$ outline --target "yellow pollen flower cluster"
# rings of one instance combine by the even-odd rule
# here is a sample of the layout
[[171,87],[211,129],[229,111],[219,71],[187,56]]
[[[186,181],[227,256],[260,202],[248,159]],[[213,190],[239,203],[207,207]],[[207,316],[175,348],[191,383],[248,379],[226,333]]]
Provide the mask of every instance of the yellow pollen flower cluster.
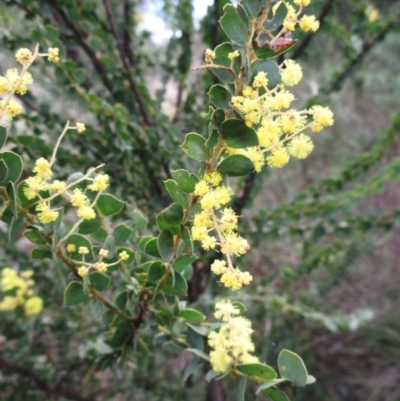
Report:
[[216,54],[213,50],[209,49],[208,48],[205,52],[205,62],[208,63],[212,63],[212,60],[216,58]]
[[273,8],[273,12],[275,13],[278,7],[282,4],[286,5],[287,10],[287,14],[283,23],[284,28],[288,31],[294,31],[297,23],[301,29],[306,32],[311,31],[316,32],[319,27],[319,23],[313,15],[304,15],[299,21],[298,17],[301,12],[303,7],[310,5],[310,0],[296,0],[293,2],[301,8],[297,12],[294,7],[286,1],[280,1],[275,4]]
[[240,56],[240,52],[237,50],[233,51],[235,52],[231,52],[228,54],[228,58],[231,60],[232,60]]
[[48,60],[51,62],[58,62],[60,60],[59,57],[59,49],[57,48],[49,48],[48,51]]
[[76,125],[76,129],[79,133],[83,133],[86,129],[85,124],[80,122],[77,122]]
[[15,56],[17,61],[22,64],[27,64],[31,62],[33,57],[32,53],[29,49],[25,48],[21,48],[16,52]]
[[3,293],[7,292],[0,304],[0,311],[12,311],[18,307],[23,307],[24,311],[26,315],[35,315],[40,313],[43,308],[43,302],[42,298],[35,296],[33,291],[31,288],[35,283],[32,278],[33,274],[32,269],[19,274],[14,270],[8,267],[2,269],[0,277],[0,289]]
[[252,330],[250,321],[241,316],[237,316],[241,312],[228,300],[216,303],[216,308],[215,317],[222,321],[218,330],[210,333],[208,337],[208,343],[213,349],[210,353],[210,361],[214,372],[223,373],[227,372],[230,368],[240,364],[258,363],[259,359],[255,356],[250,354],[254,351],[254,345],[251,339]]

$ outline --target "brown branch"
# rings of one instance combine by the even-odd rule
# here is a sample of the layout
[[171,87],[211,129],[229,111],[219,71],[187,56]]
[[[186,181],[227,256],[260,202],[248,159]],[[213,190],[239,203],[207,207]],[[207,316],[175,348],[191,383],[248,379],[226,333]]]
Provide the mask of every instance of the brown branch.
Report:
[[[310,43],[315,34],[314,34],[310,32],[304,38],[301,43],[297,46],[296,45],[296,49],[294,52],[290,57],[292,59],[296,59],[301,56]],[[331,6],[334,2],[336,0],[326,0],[317,17],[321,27],[324,24],[325,20]]]
[[149,119],[144,103],[138,90],[132,78],[130,71],[129,58],[126,53],[124,43],[122,39],[118,34],[116,27],[116,23],[113,11],[110,0],[103,0],[103,2],[112,34],[116,42],[117,46],[124,68],[125,72],[131,88],[134,97],[139,107],[143,122],[147,126],[151,126],[152,124]]
[[37,386],[39,390],[44,392],[48,394],[49,396],[64,397],[71,400],[80,401],[95,401],[95,397],[91,395],[89,396],[84,396],[75,389],[69,385],[63,389],[62,383],[57,383],[54,385],[48,382],[34,372],[23,366],[19,365],[0,357],[0,367],[6,371],[16,373],[22,376],[24,376],[32,380]]
[[240,197],[237,198],[233,206],[235,212],[239,217],[242,213],[242,211],[246,205],[250,197],[250,193],[254,185],[254,182],[256,177],[256,173],[250,173],[252,174],[248,175],[245,181]]
[[123,7],[124,25],[125,29],[124,30],[124,39],[123,37],[124,48],[131,67],[135,68],[135,64],[134,57],[133,53],[131,49],[131,38],[129,30],[131,25],[130,20],[131,10],[130,5],[130,1],[128,0],[123,0]]

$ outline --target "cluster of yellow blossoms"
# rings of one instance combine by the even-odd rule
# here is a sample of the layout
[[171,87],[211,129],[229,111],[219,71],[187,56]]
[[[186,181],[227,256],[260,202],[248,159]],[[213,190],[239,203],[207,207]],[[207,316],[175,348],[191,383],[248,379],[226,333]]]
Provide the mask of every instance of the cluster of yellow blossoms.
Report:
[[221,276],[221,281],[228,289],[237,290],[251,282],[252,276],[247,272],[243,272],[232,267],[231,257],[244,255],[250,248],[249,243],[236,232],[238,221],[238,217],[231,208],[225,207],[232,198],[233,192],[230,187],[221,185],[222,177],[220,173],[216,172],[212,172],[204,175],[200,181],[196,184],[194,194],[199,197],[199,201],[202,211],[194,216],[193,226],[191,231],[193,240],[200,241],[204,250],[216,249],[219,245],[220,251],[226,256],[228,264],[222,260],[216,260],[211,268],[214,273]]
[[254,351],[254,345],[251,339],[252,330],[250,321],[242,316],[237,316],[241,312],[228,300],[216,303],[216,311],[214,315],[217,319],[223,322],[217,331],[212,331],[208,336],[208,343],[213,349],[210,353],[210,361],[214,372],[223,373],[227,372],[230,367],[242,364],[255,363],[259,363],[259,359],[250,353]]
[[310,0],[294,0],[294,3],[299,6],[299,9],[296,11],[292,5],[285,1],[280,1],[276,3],[273,7],[273,12],[275,13],[278,7],[283,3],[287,8],[287,14],[285,19],[282,25],[286,31],[294,31],[298,23],[300,29],[306,32],[311,31],[315,32],[319,27],[319,23],[313,15],[303,15],[301,19],[298,19],[302,11],[303,7],[310,5]]
[[[85,179],[92,182],[86,187],[91,191],[98,191],[99,193],[107,188],[109,184],[109,176],[102,173],[96,175],[92,178],[89,173],[78,180],[68,184],[63,181],[56,180],[50,181],[53,174],[51,167],[51,163],[44,158],[39,158],[36,162],[33,171],[35,175],[25,180],[23,191],[27,199],[31,200],[38,197],[39,201],[36,207],[39,221],[44,224],[50,223],[56,220],[59,215],[59,212],[51,208],[51,201],[56,197],[62,195],[67,196],[72,206],[77,208],[77,216],[84,220],[89,220],[95,218],[96,214],[94,208],[97,198],[92,203],[80,188],[74,188],[71,193],[68,189]],[[42,197],[43,191],[50,191],[52,195],[44,198]]]
[[[234,108],[242,114],[246,124],[256,130],[260,146],[243,149],[227,149],[228,154],[245,154],[253,163],[258,173],[266,163],[273,168],[280,168],[287,164],[291,156],[301,159],[307,158],[314,146],[310,137],[302,132],[309,128],[315,133],[319,132],[325,127],[333,125],[333,114],[329,108],[316,105],[308,110],[298,111],[294,109],[287,110],[295,99],[293,94],[285,88],[299,84],[303,74],[300,66],[295,61],[288,59],[280,66],[281,78],[281,83],[272,89],[268,89],[268,78],[266,72],[259,72],[253,80],[252,87],[248,86],[244,88],[241,96],[234,96],[231,101]],[[307,121],[310,116],[312,121]],[[264,157],[266,152],[268,156]]]
[[16,116],[22,113],[22,106],[11,98],[16,94],[22,95],[26,94],[29,86],[33,84],[33,79],[31,74],[27,70],[34,60],[38,57],[48,56],[48,60],[54,62],[58,62],[59,60],[58,54],[60,49],[54,48],[48,49],[48,53],[42,54],[38,53],[38,47],[33,55],[30,49],[20,48],[15,55],[17,61],[23,66],[21,72],[16,69],[7,69],[5,76],[0,76],[0,96],[5,95],[4,99],[0,100],[0,119],[4,116],[9,120],[11,120]]
[[0,280],[0,288],[2,293],[5,294],[3,299],[0,303],[0,311],[13,311],[18,307],[22,307],[26,315],[35,315],[41,313],[43,306],[43,302],[42,298],[35,296],[33,291],[31,288],[35,283],[32,278],[33,274],[32,269],[19,274],[11,268],[7,267],[2,269]]
[[[106,272],[108,267],[113,266],[118,264],[122,261],[125,261],[129,259],[129,254],[125,251],[119,252],[119,258],[116,262],[112,263],[106,263],[102,260],[108,257],[109,251],[105,249],[101,248],[99,251],[99,260],[93,263],[85,262],[85,255],[89,255],[89,249],[83,246],[79,246],[78,250],[78,254],[82,255],[82,261],[73,261],[80,265],[77,271],[81,277],[87,276],[91,268],[101,273]],[[77,248],[75,244],[71,243],[66,246],[66,250],[69,254],[77,252]]]

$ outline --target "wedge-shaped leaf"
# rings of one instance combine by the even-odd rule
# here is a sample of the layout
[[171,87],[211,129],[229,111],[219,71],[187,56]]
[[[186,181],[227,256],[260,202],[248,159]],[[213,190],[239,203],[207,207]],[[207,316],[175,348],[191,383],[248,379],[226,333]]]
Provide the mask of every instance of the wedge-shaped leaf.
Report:
[[100,212],[103,216],[110,216],[116,214],[121,211],[125,203],[113,195],[109,194],[101,194],[98,199],[96,204]]
[[8,169],[8,173],[6,178],[4,182],[8,182],[10,181],[14,183],[18,181],[21,176],[23,168],[23,164],[22,159],[19,155],[15,153],[10,151],[8,151],[0,153],[0,160],[3,160],[6,165]]
[[82,222],[79,226],[78,231],[80,234],[87,235],[92,234],[96,232],[100,229],[102,225],[101,220],[97,215],[96,218],[90,220],[86,220]]
[[236,368],[237,370],[247,376],[252,377],[256,377],[263,380],[272,380],[276,378],[277,374],[273,368],[267,365],[259,363],[254,363],[252,364],[247,364],[237,365]]
[[241,46],[245,46],[248,42],[250,37],[250,28],[236,12],[235,7],[229,4],[224,7],[224,15],[220,20],[220,24],[222,28],[226,34],[232,41]]
[[238,301],[234,301],[233,303],[232,301],[232,306],[240,311],[240,314],[242,314],[247,310],[243,303],[242,303]]
[[177,183],[173,180],[165,180],[164,184],[169,194],[174,202],[179,204],[184,208],[186,208],[189,204],[187,195],[180,189]]
[[281,81],[281,77],[278,65],[274,61],[270,60],[259,60],[255,62],[251,65],[252,73],[252,80],[260,72],[264,72],[267,74],[268,82],[268,87],[271,89],[275,88]]
[[194,192],[195,186],[198,183],[199,179],[195,174],[189,172],[189,171],[182,169],[178,169],[180,170],[175,170],[171,172],[172,176],[178,185],[180,189],[181,189],[185,192],[190,194]]
[[73,306],[83,302],[85,302],[89,300],[89,298],[88,294],[84,292],[83,287],[83,286],[80,282],[76,281],[73,281],[69,283],[65,289],[64,294],[64,305],[67,306]]
[[237,401],[245,401],[245,393],[247,381],[247,377],[241,376],[243,377],[239,377],[236,382],[236,397]]
[[278,364],[280,375],[284,378],[292,382],[298,386],[303,386],[307,384],[308,376],[307,370],[305,365],[302,359],[298,355],[291,351],[284,349],[280,353],[278,357]]
[[218,170],[221,174],[225,174],[229,176],[241,176],[249,174],[254,171],[254,166],[252,162],[246,156],[242,155],[230,155],[223,160],[218,166]]
[[148,221],[147,219],[139,210],[135,209],[132,212],[132,217],[135,224],[136,229],[139,231],[141,231],[147,227]]
[[133,231],[130,227],[123,223],[118,225],[114,228],[112,236],[115,238],[115,244],[118,246],[122,246],[129,238]]
[[187,155],[195,160],[200,161],[205,161],[209,159],[210,155],[210,151],[205,145],[205,139],[200,135],[196,133],[190,133],[185,136],[184,143],[180,146]]
[[242,149],[248,147],[252,147],[260,145],[255,130],[247,126],[243,120],[233,119],[228,119],[223,122],[221,127],[222,135],[228,147],[238,149]]
[[160,253],[158,249],[157,242],[157,238],[154,238],[149,241],[146,244],[144,248],[144,251],[148,254],[155,257],[161,257]]
[[182,384],[184,384],[189,377],[201,366],[201,360],[199,357],[195,356],[193,356],[191,360],[187,365],[184,371],[182,379]]
[[181,205],[177,203],[174,203],[165,209],[160,213],[163,219],[167,224],[172,225],[180,225],[182,221],[183,217],[183,209]]
[[187,266],[192,264],[197,258],[196,256],[188,255],[182,255],[176,260],[173,266],[174,270],[178,272],[179,272],[186,268]]
[[281,3],[276,10],[274,14],[272,19],[266,22],[265,22],[263,26],[265,31],[272,31],[280,27],[287,16],[288,10],[287,6],[283,3]]
[[272,46],[267,43],[262,44],[258,45],[256,40],[253,43],[253,47],[255,53],[259,59],[268,59],[273,58],[288,51],[293,48],[297,44],[297,40],[288,39],[283,43],[278,46],[278,44],[272,45]]
[[195,309],[187,308],[180,312],[180,317],[181,317],[186,320],[197,322],[202,322],[206,319],[205,315]]
[[39,245],[46,245],[47,243],[46,239],[44,238],[43,237],[38,230],[31,229],[29,230],[25,230],[24,235],[25,237],[33,243]]
[[126,304],[128,300],[128,295],[127,291],[122,291],[124,292],[119,293],[114,300],[114,304],[120,311],[124,311],[126,307]]
[[210,361],[210,357],[205,353],[204,352],[194,348],[187,348],[186,351],[190,352],[198,356],[202,359],[209,361]]
[[181,227],[180,224],[176,225],[172,225],[168,223],[164,220],[163,215],[160,213],[161,214],[157,215],[156,220],[157,226],[160,231],[167,230],[169,230],[173,236],[178,235],[180,231]]
[[209,382],[214,379],[219,378],[217,377],[221,376],[221,373],[217,372],[213,371],[215,370],[211,370],[206,374],[205,378],[207,382]]
[[267,381],[261,384],[258,388],[256,392],[257,395],[259,392],[269,388],[273,387],[286,380],[287,379],[274,379],[276,380]]
[[248,15],[254,20],[258,15],[261,11],[262,7],[266,4],[265,0],[242,0],[242,4],[245,9],[246,10]]
[[30,255],[30,259],[34,260],[51,259],[52,259],[52,253],[50,249],[37,248],[32,250]]
[[228,54],[234,51],[230,43],[223,43],[215,48],[214,51],[217,57],[213,61],[215,66],[221,66],[227,69],[215,68],[211,68],[211,71],[222,81],[230,83],[234,82],[235,77],[234,76],[233,70],[230,69],[231,60],[229,59]]
[[51,157],[52,151],[50,147],[44,140],[39,137],[34,136],[30,135],[18,135],[18,142],[31,150],[35,150],[40,151],[40,152],[43,156],[43,157],[47,158]]
[[277,389],[273,388],[269,388],[264,390],[263,389],[263,393],[269,397],[271,401],[290,401],[288,397],[287,397],[285,393]]
[[17,236],[22,228],[24,228],[26,224],[22,213],[17,213],[12,219],[9,229],[8,236],[10,245],[13,242]]
[[89,276],[89,281],[90,283],[96,290],[101,291],[107,289],[110,284],[111,280],[109,276],[100,272],[92,272]]
[[5,145],[7,138],[7,127],[0,125],[0,149]]
[[6,188],[7,194],[11,203],[11,205],[13,212],[14,216],[18,215],[17,214],[17,200],[15,188],[14,183],[10,181],[7,185]]
[[163,285],[162,290],[165,294],[169,295],[178,296],[182,296],[187,294],[187,283],[183,276],[179,273],[175,272],[175,283],[172,283],[172,279],[165,284]]
[[[216,109],[213,113],[211,117],[211,123],[214,128],[218,131],[220,130],[221,126],[225,119],[225,114],[224,110],[220,109]],[[207,142],[210,141],[210,137],[207,141]],[[209,145],[206,146],[210,147]],[[212,147],[216,145],[211,146]]]
[[191,328],[194,331],[203,337],[208,335],[210,331],[211,330],[207,327],[199,325],[197,325],[187,322],[185,322],[187,326]]
[[211,87],[208,93],[210,99],[217,108],[225,110],[229,108],[232,95],[231,94],[226,88],[218,84],[216,84]]
[[170,231],[164,230],[160,233],[160,234],[157,239],[157,246],[160,254],[162,258],[165,262],[169,262],[172,260],[174,253],[174,240]]
[[0,184],[6,181],[8,174],[9,171],[7,166],[4,160],[0,160]]
[[92,244],[91,243],[85,236],[78,234],[71,234],[67,239],[65,244],[66,250],[68,247],[68,245],[74,245],[75,249],[73,252],[68,253],[69,257],[75,260],[81,260],[82,256],[79,252],[79,248],[81,247],[85,247],[88,249],[89,253],[85,255],[85,259],[86,261],[90,261],[94,259],[93,252]]
[[150,265],[148,272],[147,280],[150,282],[155,282],[161,279],[165,275],[166,269],[165,265],[160,261],[156,261]]

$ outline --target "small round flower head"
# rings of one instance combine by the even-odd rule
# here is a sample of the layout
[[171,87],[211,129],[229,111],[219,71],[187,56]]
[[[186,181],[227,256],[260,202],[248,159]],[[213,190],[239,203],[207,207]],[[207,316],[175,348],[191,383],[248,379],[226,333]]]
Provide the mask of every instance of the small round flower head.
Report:
[[25,314],[28,315],[36,315],[40,313],[42,311],[43,307],[43,299],[37,296],[33,296],[28,299],[27,300],[24,305]]
[[96,175],[92,184],[88,185],[88,189],[92,191],[101,191],[106,190],[109,184],[109,179],[110,177],[106,174],[101,173],[101,174]]
[[191,231],[193,240],[198,241],[202,241],[207,237],[208,233],[208,231],[206,227],[199,227],[193,226]]
[[379,11],[375,8],[371,6],[368,6],[366,10],[366,13],[369,21],[372,23],[373,23],[380,19],[380,15]]
[[204,212],[198,213],[194,216],[194,221],[193,223],[195,227],[200,227],[211,228],[213,225],[213,221],[209,214],[208,213],[203,211]]
[[[23,110],[21,106],[16,102],[12,100],[11,99],[5,107],[6,116],[9,121],[11,121],[13,118],[22,113]],[[4,107],[5,101],[3,100],[4,101],[0,101],[0,108]]]
[[249,159],[250,159],[254,166],[254,168],[256,172],[260,172],[265,163],[264,159],[264,155],[259,147],[249,147],[242,151],[242,155],[243,154]]
[[204,180],[209,183],[213,186],[215,187],[219,185],[221,183],[222,179],[222,177],[220,173],[215,171],[204,175],[203,180]]
[[66,186],[66,183],[62,181],[56,180],[50,184],[48,185],[48,189],[55,192],[60,192],[64,190]]
[[77,122],[76,124],[76,128],[79,133],[83,133],[86,129],[85,124],[80,122]]
[[2,95],[8,92],[9,90],[9,83],[7,79],[5,77],[1,76],[0,77],[0,95]]
[[44,157],[38,159],[35,163],[35,168],[34,166],[33,172],[39,177],[45,180],[49,179],[53,175],[50,164]]
[[245,98],[254,99],[258,96],[256,91],[255,91],[249,86],[248,86],[244,88],[242,93]]
[[224,301],[217,302],[215,306],[215,311],[214,315],[216,319],[226,322],[230,319],[232,315],[236,315],[240,314],[240,310],[233,306],[230,300],[222,300]]
[[247,240],[243,239],[240,235],[234,232],[228,232],[224,234],[225,246],[220,250],[225,254],[233,256],[240,256],[246,253],[250,248],[249,244],[248,244]]
[[238,218],[236,214],[232,208],[225,208],[222,213],[221,219],[220,220],[221,224],[220,229],[225,232],[234,230],[237,228]]
[[218,349],[210,352],[210,362],[214,371],[220,373],[225,373],[229,368],[233,361],[233,358],[228,354],[227,350],[218,348]]
[[107,270],[107,264],[103,262],[99,262],[95,264],[94,268],[99,272],[106,272]]
[[302,6],[304,7],[309,5],[310,4],[310,0],[294,0],[294,3],[297,5]]
[[214,249],[217,243],[217,239],[215,237],[207,235],[204,239],[203,238],[202,245],[203,249],[207,250]]
[[103,249],[103,248],[99,250],[99,256],[102,258],[107,258],[109,253],[109,251],[105,249]]
[[221,275],[225,273],[227,269],[226,262],[225,260],[215,260],[211,265],[210,267],[212,272],[217,275]]
[[282,83],[286,86],[294,86],[298,84],[302,78],[303,75],[302,70],[300,65],[293,60],[289,59],[288,59],[284,61],[286,68],[282,71],[281,75],[282,79]]
[[242,105],[244,98],[241,96],[233,96],[231,100],[232,105],[237,109],[240,109]]
[[280,120],[283,132],[287,134],[291,134],[299,130],[305,126],[306,122],[306,117],[302,115],[295,110],[289,110],[283,115],[282,115]]
[[48,60],[51,62],[58,62],[60,60],[59,57],[59,49],[57,48],[49,48],[48,51]]
[[16,52],[15,56],[17,61],[21,64],[27,64],[31,62],[32,60],[32,53],[29,49],[25,48],[21,48]]
[[210,190],[210,186],[208,185],[207,181],[203,180],[200,180],[195,186],[194,194],[198,196],[203,196],[207,194]]
[[220,281],[225,287],[231,289],[232,291],[236,291],[242,288],[242,281],[241,283],[240,277],[236,272],[235,270],[227,270],[221,277]]
[[81,206],[83,207],[79,207],[77,211],[77,216],[83,219],[84,220],[91,220],[95,218],[96,216],[96,214],[93,208],[89,206]]
[[272,168],[280,168],[287,164],[290,158],[290,157],[285,147],[278,147],[274,149],[273,149],[271,153],[266,159],[267,164]]
[[125,261],[129,259],[129,254],[125,251],[121,251],[123,252],[120,252],[118,256],[119,256],[119,258],[123,261]]
[[34,274],[33,270],[27,270],[25,271],[20,273],[20,276],[25,279],[30,279],[33,275]]
[[301,19],[299,23],[299,25],[300,29],[306,32],[311,31],[315,32],[318,30],[319,26],[319,21],[317,21],[313,15],[304,15]]
[[231,60],[240,56],[240,52],[237,50],[233,51],[235,52],[231,52],[228,54],[228,58]]
[[286,17],[283,23],[284,28],[285,28],[289,31],[294,31],[297,21],[296,12],[294,8],[290,5],[286,3],[285,4],[288,10]]
[[76,245],[71,243],[67,245],[66,249],[68,253],[72,253],[76,251]]
[[261,126],[257,131],[257,135],[259,140],[260,146],[267,148],[271,147],[273,145],[278,142],[280,137],[282,133],[280,125],[277,120],[269,120],[263,119]]
[[89,254],[89,249],[87,247],[81,246],[80,248],[79,246],[78,252],[79,254],[84,255]]
[[45,202],[41,202],[37,205],[36,209],[39,213],[38,214],[38,218],[41,223],[46,224],[50,223],[54,221],[58,218],[59,214],[57,211],[53,211]]
[[311,107],[311,113],[313,116],[313,124],[312,122],[311,128],[313,132],[320,132],[323,128],[328,126],[332,126],[334,122],[333,115],[332,111],[327,107],[323,107],[318,105]]
[[89,272],[89,268],[85,266],[81,266],[80,268],[79,266],[77,273],[78,271],[78,275],[82,277],[87,276]]
[[253,87],[256,88],[264,87],[264,86],[268,85],[268,81],[266,73],[262,71],[260,71],[255,77],[253,83]]
[[313,150],[314,146],[309,136],[308,136],[304,134],[301,134],[292,139],[288,145],[288,150],[291,155],[297,158],[302,159],[306,158],[311,152]]
[[221,206],[225,205],[230,202],[231,199],[233,195],[233,191],[231,187],[227,186],[220,186],[214,190],[215,195],[217,198]]
[[291,104],[294,100],[295,99],[293,94],[285,90],[281,90],[283,91],[278,92],[275,96],[268,99],[269,106],[271,109],[278,110],[284,109],[290,107]]
[[80,208],[80,207],[87,206],[90,202],[86,195],[84,194],[83,193],[81,189],[77,188],[76,187],[73,191],[73,193],[71,196],[70,201],[72,205],[72,206]]
[[43,191],[48,189],[48,185],[47,184],[41,177],[37,176],[33,176],[26,179],[23,188],[23,192],[25,196],[28,200],[32,200],[33,199],[37,196],[40,191]]
[[210,49],[207,49],[205,52],[205,59],[206,63],[212,63],[212,60],[216,58],[216,53]]

